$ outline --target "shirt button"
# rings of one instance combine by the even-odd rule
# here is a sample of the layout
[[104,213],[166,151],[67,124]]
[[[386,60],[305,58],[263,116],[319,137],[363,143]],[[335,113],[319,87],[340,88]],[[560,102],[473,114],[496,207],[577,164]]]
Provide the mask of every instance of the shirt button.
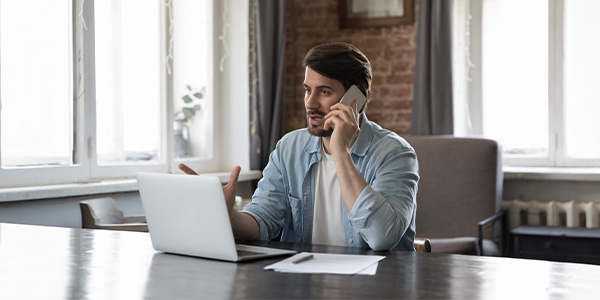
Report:
[[349,239],[349,243],[352,244],[353,242],[353,240],[351,239]]

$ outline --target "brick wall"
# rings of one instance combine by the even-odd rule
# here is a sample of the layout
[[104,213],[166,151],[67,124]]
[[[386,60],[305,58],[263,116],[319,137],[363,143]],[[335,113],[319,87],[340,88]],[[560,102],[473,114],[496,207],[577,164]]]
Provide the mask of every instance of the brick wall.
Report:
[[[416,32],[416,24],[381,27],[370,27],[355,29],[339,29],[338,0],[292,0],[287,2],[286,13],[286,64],[285,69],[286,123],[288,131],[306,126],[305,110],[303,101],[304,93],[302,85],[304,78],[304,71],[302,61],[307,51],[315,45],[336,41],[348,42],[359,48],[370,59],[373,75],[371,101],[366,112],[369,119],[378,123],[383,127],[401,134],[406,134],[410,131],[411,109],[413,94],[413,76],[415,64]],[[418,6],[415,2],[415,20],[417,15]]]

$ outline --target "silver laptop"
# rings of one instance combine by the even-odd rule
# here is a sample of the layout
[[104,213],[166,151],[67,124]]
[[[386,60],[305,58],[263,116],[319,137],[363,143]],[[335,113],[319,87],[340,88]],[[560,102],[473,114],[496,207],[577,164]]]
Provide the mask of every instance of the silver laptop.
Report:
[[154,250],[184,255],[230,261],[238,261],[282,255],[295,254],[295,251],[236,244],[234,238],[222,189],[222,185],[218,177],[149,173],[137,173],[138,186]]

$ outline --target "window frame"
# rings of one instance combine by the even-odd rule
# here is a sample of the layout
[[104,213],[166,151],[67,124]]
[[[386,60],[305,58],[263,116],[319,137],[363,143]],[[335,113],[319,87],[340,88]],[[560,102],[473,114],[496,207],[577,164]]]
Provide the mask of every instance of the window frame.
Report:
[[[97,161],[96,132],[96,89],[95,72],[95,41],[94,0],[83,2],[83,12],[87,27],[81,39],[84,58],[84,88],[83,93],[87,103],[85,118],[85,144],[88,151],[89,169],[89,179],[94,180],[100,180],[118,177],[133,177],[138,172],[168,172],[168,162],[170,153],[167,149],[172,145],[171,138],[172,134],[167,125],[172,113],[172,104],[173,98],[171,94],[172,77],[167,75],[164,67],[161,73],[161,99],[160,104],[162,113],[160,123],[161,130],[160,134],[161,146],[160,144],[158,162],[138,163],[133,164],[121,163],[117,165],[99,165]],[[168,48],[168,24],[164,0],[159,0],[160,8],[160,40],[162,46],[160,50],[161,66],[165,66]],[[78,25],[79,29],[83,27]]]
[[[248,170],[249,158],[246,152],[239,150],[239,146],[249,146],[247,118],[248,112],[247,96],[248,90],[247,69],[247,58],[239,55],[230,55],[225,64],[225,71],[221,72],[215,67],[225,51],[216,37],[225,32],[231,32],[222,40],[238,47],[231,49],[241,49],[243,53],[247,53],[243,45],[247,43],[247,24],[248,8],[242,6],[230,7],[218,0],[209,0],[212,6],[213,28],[212,81],[206,89],[212,89],[213,109],[212,115],[213,156],[208,158],[189,158],[177,159],[173,157],[174,150],[172,125],[173,119],[173,89],[172,76],[167,75],[166,68],[161,73],[161,145],[161,153],[158,163],[149,164],[98,166],[96,160],[95,121],[95,79],[88,74],[94,74],[94,15],[93,11],[94,1],[71,0],[73,7],[73,53],[78,53],[80,61],[74,54],[74,75],[73,84],[75,153],[73,166],[38,166],[11,168],[0,168],[0,193],[4,189],[36,187],[50,185],[81,183],[88,183],[111,180],[133,179],[137,172],[178,172],[178,164],[183,162],[200,172],[221,172],[229,170],[237,164]],[[161,0],[161,57],[165,66],[168,49],[168,15],[166,4],[170,0]],[[236,14],[236,17],[229,17],[231,23],[243,28],[226,29],[230,24],[222,18],[227,14]],[[217,133],[225,138],[216,139]],[[230,126],[235,120],[236,126]]]
[[[563,50],[564,40],[564,0],[548,0],[548,110],[548,155],[543,157],[533,157],[503,156],[503,164],[511,166],[530,167],[600,167],[600,159],[571,158],[566,156],[565,144],[564,85],[564,54]],[[468,39],[468,57],[462,57],[465,51],[462,51],[464,44],[455,44],[456,54],[454,61],[467,69],[468,79],[463,75],[457,75],[454,90],[464,88],[464,95],[455,95],[455,102],[462,103],[469,108],[466,113],[455,110],[455,128],[459,128],[455,135],[478,136],[483,136],[482,101],[482,16],[483,5],[481,1],[467,1],[465,8],[455,8],[455,13],[464,13],[455,18],[470,23],[467,35],[463,36],[461,32],[454,32],[457,39]],[[455,68],[459,72],[464,72],[462,68]],[[468,64],[468,59],[474,64]],[[461,11],[468,8],[468,12]],[[464,81],[459,79],[464,77]]]

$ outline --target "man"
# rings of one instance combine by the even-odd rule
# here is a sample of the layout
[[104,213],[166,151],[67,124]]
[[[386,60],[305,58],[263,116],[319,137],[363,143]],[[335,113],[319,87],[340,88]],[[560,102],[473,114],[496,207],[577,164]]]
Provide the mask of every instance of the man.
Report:
[[[372,75],[370,63],[364,54],[352,45],[344,43],[332,43],[313,47],[304,58],[305,76],[305,103],[308,127],[288,133],[280,140],[272,153],[251,202],[240,213],[233,209],[235,190],[240,169],[236,166],[231,174],[229,183],[224,189],[231,222],[236,238],[246,240],[270,240],[281,234],[281,240],[288,242],[336,245],[369,248],[376,250],[401,250],[414,251],[414,246],[417,183],[419,179],[417,158],[413,149],[404,139],[368,120],[364,111],[358,112],[355,100],[350,107],[339,102],[351,85],[357,85],[369,100]],[[182,164],[180,169],[189,174],[195,173]]]

